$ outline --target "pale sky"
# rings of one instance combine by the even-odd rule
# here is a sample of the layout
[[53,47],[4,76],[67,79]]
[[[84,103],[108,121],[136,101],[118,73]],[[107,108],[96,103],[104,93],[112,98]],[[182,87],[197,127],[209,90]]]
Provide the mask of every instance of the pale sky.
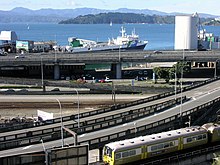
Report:
[[90,8],[107,9],[111,9],[109,10],[121,8],[138,9],[144,9],[157,10],[170,13],[171,12],[179,12],[191,14],[196,12],[200,13],[204,13],[216,15],[220,15],[219,3],[220,1],[218,0],[0,0],[0,10],[10,10],[16,7],[23,7],[35,10],[44,8],[63,9],[70,9],[86,7]]

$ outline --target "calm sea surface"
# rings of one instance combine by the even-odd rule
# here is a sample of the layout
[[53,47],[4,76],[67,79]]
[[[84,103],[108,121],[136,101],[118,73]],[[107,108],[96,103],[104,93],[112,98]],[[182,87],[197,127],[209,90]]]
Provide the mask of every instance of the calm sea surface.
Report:
[[[79,24],[63,25],[57,24],[8,24],[0,24],[0,31],[7,30],[15,31],[17,34],[20,40],[28,40],[41,41],[56,40],[59,45],[68,45],[68,37],[76,37],[80,38],[93,40],[98,41],[108,41],[109,38],[115,38],[120,34],[121,26],[125,26],[127,34],[131,34],[131,31],[135,29],[136,33],[140,35],[139,36],[141,40],[147,40],[150,42],[145,49],[148,50],[172,50],[174,46],[174,31],[175,25],[170,25],[148,24],[114,24],[110,27],[109,24],[93,24],[91,25]],[[220,26],[208,26],[203,28],[205,28],[207,32],[211,32],[216,35],[220,36]]]

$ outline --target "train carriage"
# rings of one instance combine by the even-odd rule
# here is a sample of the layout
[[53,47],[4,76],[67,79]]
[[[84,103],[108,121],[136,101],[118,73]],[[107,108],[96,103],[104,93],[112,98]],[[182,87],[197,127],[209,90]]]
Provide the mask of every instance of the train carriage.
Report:
[[211,142],[215,142],[220,141],[220,124],[214,123],[206,123],[208,124],[204,124],[202,127],[208,130],[209,141]]
[[151,135],[144,136],[117,142],[113,142],[105,145],[103,152],[103,161],[107,164],[114,165],[118,165],[132,162],[164,154],[188,148],[205,144],[208,142],[207,130],[201,127],[188,127],[190,128],[185,128]]
[[189,148],[201,145],[208,143],[208,131],[205,129],[201,127],[189,127],[184,129],[184,133],[181,138],[181,145],[179,149],[180,150]]

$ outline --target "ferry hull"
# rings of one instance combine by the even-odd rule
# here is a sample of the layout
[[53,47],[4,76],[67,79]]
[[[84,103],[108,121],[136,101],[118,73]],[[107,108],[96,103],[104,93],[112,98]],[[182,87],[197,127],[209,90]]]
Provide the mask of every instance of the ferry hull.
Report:
[[97,51],[95,52],[100,51],[116,51],[118,50],[119,52],[119,48],[121,50],[144,50],[144,49],[147,44],[148,43],[143,43],[145,44],[141,44],[136,46],[129,47],[125,46],[108,46],[100,48],[99,47],[89,48],[79,48],[71,49],[70,53],[71,52],[75,53],[80,52],[92,52]]

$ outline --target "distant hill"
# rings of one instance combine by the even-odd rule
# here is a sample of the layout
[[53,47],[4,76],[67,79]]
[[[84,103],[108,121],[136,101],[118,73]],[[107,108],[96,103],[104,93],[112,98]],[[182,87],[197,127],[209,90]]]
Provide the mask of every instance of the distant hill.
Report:
[[[86,8],[66,9],[48,9],[32,10],[25,8],[19,7],[13,9],[9,11],[1,11],[0,9],[0,22],[3,23],[17,22],[21,23],[22,22],[29,23],[33,22],[50,23],[57,23],[63,20],[69,19],[71,18],[75,18],[81,15],[96,14],[113,12],[124,13],[144,14],[145,15],[157,15],[164,16],[180,14],[182,13],[167,13],[159,11],[146,9],[140,9],[142,10],[136,9],[132,9],[122,8],[115,10],[105,10],[93,8]],[[214,18],[219,16],[215,16],[207,14],[200,14],[200,17],[210,17]]]
[[211,26],[220,26],[220,20],[215,20],[211,19],[213,20],[209,20],[203,23],[204,25]]
[[129,13],[114,13],[110,12],[112,13],[102,13],[94,15],[91,14],[83,16],[79,16],[75,18],[66,20],[59,22],[59,24],[108,24],[111,22],[115,23],[114,24],[133,23],[139,23],[158,24],[173,24],[174,22],[174,16],[164,16],[152,15],[154,16],[141,14]]

